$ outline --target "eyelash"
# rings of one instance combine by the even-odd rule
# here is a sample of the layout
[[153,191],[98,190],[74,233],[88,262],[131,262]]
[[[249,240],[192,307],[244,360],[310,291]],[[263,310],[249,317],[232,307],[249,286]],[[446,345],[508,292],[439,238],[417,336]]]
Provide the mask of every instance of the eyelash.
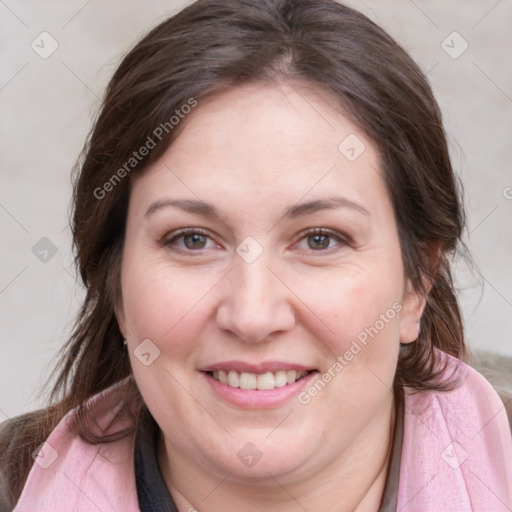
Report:
[[[310,236],[321,235],[325,235],[337,241],[335,246],[330,248],[317,250],[309,249],[309,252],[318,256],[330,255],[334,250],[338,250],[343,247],[352,245],[352,240],[348,237],[324,228],[311,228],[300,233],[299,242]],[[185,249],[177,246],[173,243],[178,239],[191,234],[197,234],[211,239],[209,233],[200,228],[186,228],[179,231],[169,239],[162,241],[163,246],[168,247],[172,250],[182,254],[196,256],[200,256],[203,251],[208,249],[199,249],[195,250],[191,249]]]
[[204,230],[200,228],[187,228],[177,232],[176,234],[169,239],[164,239],[163,244],[164,246],[172,248],[172,250],[182,254],[197,256],[201,254],[202,249],[197,250],[185,249],[178,247],[173,244],[174,241],[187,235],[196,234],[211,238],[208,233]]
[[347,236],[343,236],[340,234],[328,229],[322,228],[313,228],[308,230],[307,230],[300,233],[300,237],[297,243],[311,236],[320,235],[324,235],[330,237],[330,239],[336,241],[336,244],[332,247],[325,249],[315,250],[311,249],[307,250],[312,254],[310,255],[319,256],[324,256],[329,255],[336,251],[338,251],[343,247],[351,245],[349,240]]

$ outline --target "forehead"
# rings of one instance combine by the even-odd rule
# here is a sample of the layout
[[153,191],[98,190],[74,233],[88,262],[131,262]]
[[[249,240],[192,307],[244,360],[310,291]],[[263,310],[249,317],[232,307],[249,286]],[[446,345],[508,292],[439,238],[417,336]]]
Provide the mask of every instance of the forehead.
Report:
[[319,196],[340,192],[355,200],[368,196],[370,201],[387,194],[380,175],[378,155],[370,140],[341,110],[326,92],[284,83],[274,84],[250,84],[230,89],[199,100],[196,108],[182,120],[181,133],[160,159],[135,182],[134,195],[151,195],[175,192],[182,195],[214,196],[221,201],[244,194],[246,204],[255,201],[271,201],[275,204],[294,201],[309,194]]

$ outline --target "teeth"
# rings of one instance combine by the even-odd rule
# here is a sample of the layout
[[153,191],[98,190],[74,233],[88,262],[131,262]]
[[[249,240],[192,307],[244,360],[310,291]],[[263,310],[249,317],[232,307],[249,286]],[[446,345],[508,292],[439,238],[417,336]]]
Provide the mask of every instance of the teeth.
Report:
[[287,371],[286,373],[287,379],[287,383],[290,384],[294,383],[296,381],[297,373],[298,372],[291,370],[293,371]]
[[257,385],[257,378],[256,374],[254,374],[242,372],[240,375],[240,381],[239,379],[241,389],[256,389]]
[[275,378],[273,373],[269,372],[266,372],[268,373],[258,375],[257,380],[257,389],[260,390],[269,390],[274,389],[275,385]]
[[232,387],[239,387],[240,385],[240,376],[238,372],[234,371],[229,371],[228,376],[228,385]]
[[287,383],[287,372],[285,371],[279,371],[275,373],[275,377],[274,382],[275,387],[282,387],[286,385]]
[[213,378],[232,387],[248,390],[269,390],[291,384],[292,384],[309,373],[306,371],[297,371],[293,370],[289,371],[268,372],[263,374],[257,374],[245,372],[240,373],[232,370],[228,372],[222,370],[213,372]]

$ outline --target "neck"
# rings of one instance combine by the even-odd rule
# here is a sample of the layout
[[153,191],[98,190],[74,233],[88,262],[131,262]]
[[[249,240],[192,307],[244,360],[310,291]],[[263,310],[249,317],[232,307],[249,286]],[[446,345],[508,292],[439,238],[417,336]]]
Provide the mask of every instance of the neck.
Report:
[[[248,512],[256,509],[271,512],[288,512],[300,510],[320,510],[342,512],[375,512],[379,508],[385,485],[390,458],[394,427],[395,411],[393,396],[381,419],[364,429],[353,443],[320,469],[297,481],[281,481],[269,474],[269,479],[264,482],[242,483],[234,479],[227,470],[224,476],[206,471],[203,467],[197,467],[175,449],[169,450],[169,446],[162,446],[160,460],[161,470],[170,492],[180,512]],[[167,457],[166,453],[172,453],[172,458]]]

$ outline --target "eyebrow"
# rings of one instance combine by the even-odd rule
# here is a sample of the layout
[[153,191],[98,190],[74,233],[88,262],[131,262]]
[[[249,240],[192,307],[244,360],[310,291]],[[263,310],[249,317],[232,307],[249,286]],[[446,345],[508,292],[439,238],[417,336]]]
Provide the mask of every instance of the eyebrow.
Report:
[[201,215],[207,217],[217,217],[222,218],[220,211],[212,205],[200,200],[180,199],[173,200],[169,199],[159,199],[151,204],[145,213],[145,217],[147,217],[159,210],[165,208],[172,207],[180,209],[190,213]]
[[285,218],[294,218],[319,211],[341,208],[349,208],[366,215],[370,215],[368,210],[358,203],[347,198],[337,196],[335,197],[331,197],[293,205],[285,209],[283,216]]
[[[358,203],[347,198],[336,196],[292,205],[285,209],[281,218],[287,218],[291,219],[314,213],[318,211],[335,209],[340,208],[349,208],[365,215],[370,215],[368,210]],[[172,207],[180,209],[187,212],[200,215],[206,217],[223,219],[224,217],[221,212],[214,206],[201,200],[181,199],[169,199],[163,198],[152,203],[148,208],[144,216],[147,217],[164,208]]]

